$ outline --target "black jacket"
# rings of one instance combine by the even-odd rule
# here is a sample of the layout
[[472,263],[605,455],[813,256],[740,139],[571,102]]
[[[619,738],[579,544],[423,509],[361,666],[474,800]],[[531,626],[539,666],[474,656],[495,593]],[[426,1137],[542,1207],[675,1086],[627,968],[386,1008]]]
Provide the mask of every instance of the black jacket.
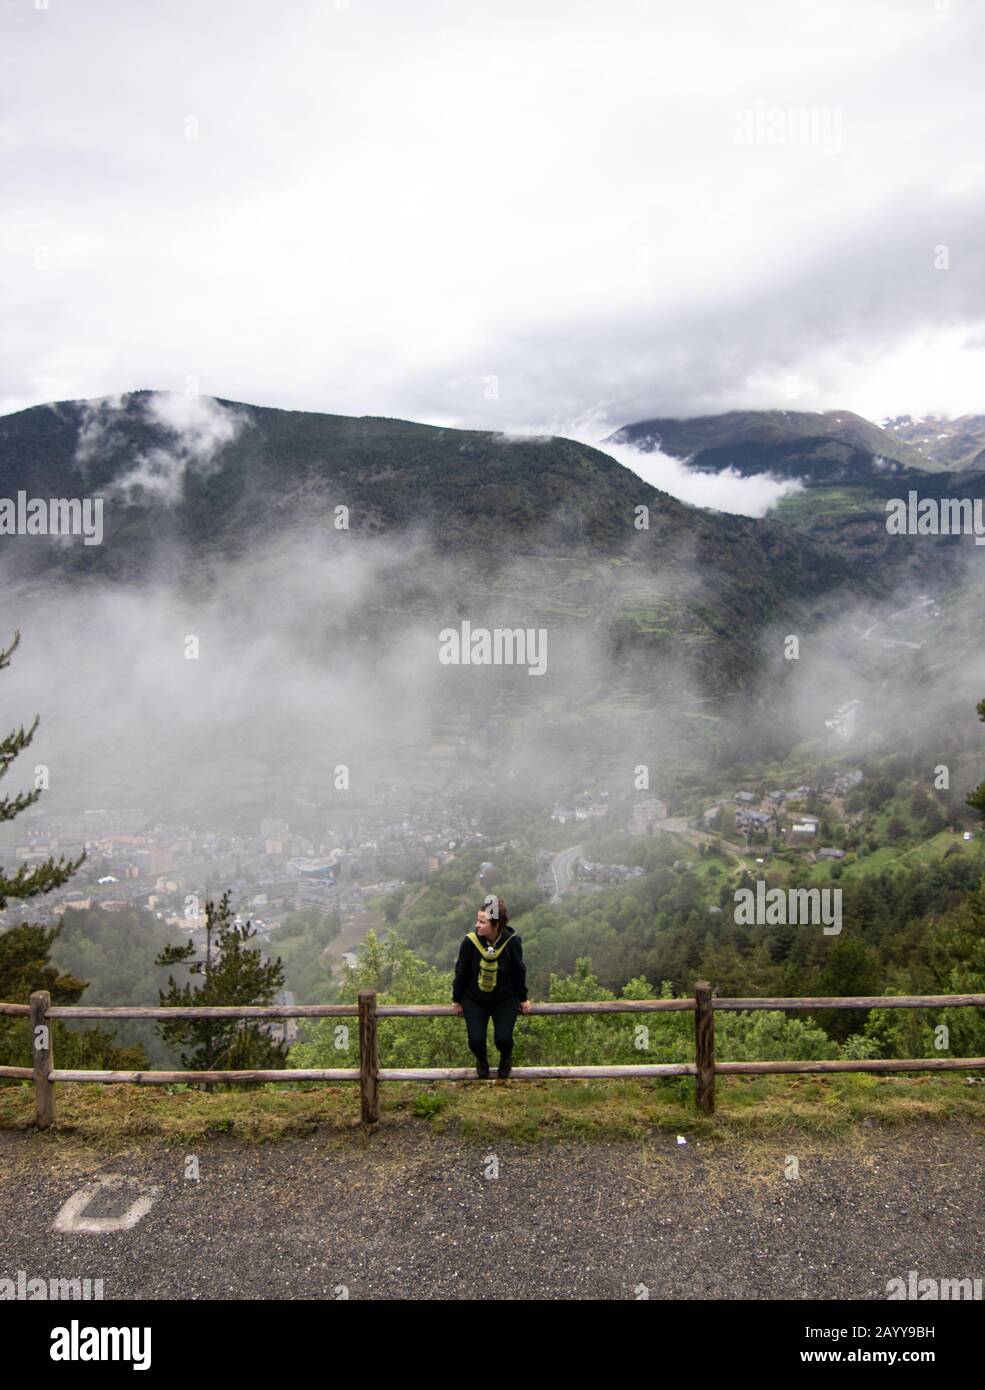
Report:
[[508,925],[502,928],[509,942],[498,958],[497,984],[495,990],[488,992],[481,991],[478,986],[480,955],[473,942],[466,936],[462,941],[456,965],[452,993],[454,1003],[461,1003],[464,993],[474,999],[496,1003],[511,993],[517,995],[522,1003],[527,1000],[526,967],[523,959],[521,940],[512,927]]

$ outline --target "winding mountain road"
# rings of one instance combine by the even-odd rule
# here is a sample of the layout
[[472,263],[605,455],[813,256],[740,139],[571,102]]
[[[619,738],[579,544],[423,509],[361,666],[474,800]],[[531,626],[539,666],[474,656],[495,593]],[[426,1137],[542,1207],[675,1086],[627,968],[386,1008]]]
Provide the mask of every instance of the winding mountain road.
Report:
[[556,854],[551,862],[551,869],[554,879],[554,893],[549,901],[554,904],[559,902],[570,888],[575,864],[580,856],[581,846],[577,845]]
[[861,634],[862,639],[876,642],[883,645],[907,647],[918,650],[922,648],[923,643],[882,637],[873,637],[873,633],[880,627],[884,626],[896,619],[924,609],[936,603],[936,598],[929,596],[921,596],[916,601],[893,613],[887,618],[875,622]]

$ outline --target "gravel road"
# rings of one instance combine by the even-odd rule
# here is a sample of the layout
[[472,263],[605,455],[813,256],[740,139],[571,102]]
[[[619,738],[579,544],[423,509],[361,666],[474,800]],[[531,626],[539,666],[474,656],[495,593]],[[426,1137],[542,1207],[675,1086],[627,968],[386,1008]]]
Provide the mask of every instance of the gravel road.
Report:
[[[486,1294],[508,1299],[886,1298],[887,1281],[916,1269],[921,1277],[985,1278],[985,1135],[965,1123],[931,1128],[912,1123],[894,1131],[862,1127],[838,1142],[779,1136],[769,1141],[677,1144],[673,1134],[640,1142],[479,1146],[417,1126],[358,1137],[322,1134],[260,1146],[220,1140],[201,1143],[194,1154],[156,1144],[105,1155],[36,1133],[0,1133],[0,1278],[102,1278],[105,1298],[301,1298],[456,1299]],[[106,1175],[116,1181],[96,1191],[81,1219],[115,1223],[140,1196],[152,1201],[128,1230],[53,1229],[65,1201]]]

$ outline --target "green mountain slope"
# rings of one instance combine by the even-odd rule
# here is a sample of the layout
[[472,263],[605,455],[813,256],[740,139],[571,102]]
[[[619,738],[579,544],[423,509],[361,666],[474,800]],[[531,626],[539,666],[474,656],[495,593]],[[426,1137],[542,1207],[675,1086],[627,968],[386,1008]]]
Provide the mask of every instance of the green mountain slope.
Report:
[[[380,418],[350,418],[140,392],[119,399],[38,407],[0,419],[0,497],[104,497],[103,544],[29,535],[0,538],[7,623],[30,631],[60,594],[71,593],[86,646],[76,660],[106,662],[127,710],[141,698],[133,676],[161,668],[165,688],[176,679],[168,645],[205,626],[231,661],[250,667],[249,649],[271,650],[257,689],[257,719],[183,711],[182,736],[196,751],[185,780],[189,798],[204,796],[220,778],[258,801],[270,775],[324,787],[348,748],[366,748],[363,706],[382,777],[393,777],[409,747],[418,779],[432,778],[444,758],[472,758],[479,778],[493,765],[545,778],[552,770],[631,768],[642,758],[664,759],[664,769],[719,746],[729,701],[745,698],[764,668],[763,633],[775,625],[798,632],[831,593],[869,593],[868,581],[831,547],[780,523],[702,511],[661,493],[600,450],[564,438],[519,439]],[[546,632],[550,656],[545,676],[502,668],[481,680],[476,670],[437,665],[437,633],[464,624]],[[147,595],[148,633],[102,629],[100,599],[110,593]],[[173,744],[158,737],[141,756],[155,785],[167,780]],[[345,682],[344,718],[333,695],[319,712],[317,682]],[[733,733],[750,749],[757,735],[747,710]],[[127,738],[119,738],[113,758],[133,757]],[[50,709],[69,699],[65,686],[50,693]],[[258,737],[264,750],[244,760],[242,750]],[[771,719],[763,714],[762,735],[773,737]],[[648,509],[649,527],[639,529],[640,508]],[[70,661],[56,675],[70,682]]]
[[645,452],[657,450],[688,461],[690,467],[707,473],[731,469],[744,476],[768,475],[795,480],[802,486],[782,497],[770,514],[773,520],[792,527],[847,559],[878,586],[888,591],[909,580],[922,584],[953,584],[964,565],[972,539],[952,536],[895,536],[886,531],[887,502],[916,493],[919,499],[985,498],[985,450],[985,417],[967,416],[955,422],[898,420],[885,422],[885,429],[847,411],[817,413],[765,411],[729,413],[692,419],[655,419],[628,425],[609,438],[614,443],[631,444]]
[[[65,545],[37,537],[4,538],[9,577],[16,582],[136,581],[164,570],[203,580],[224,562],[282,535],[332,543],[419,538],[456,566],[456,593],[429,596],[427,571],[412,568],[392,578],[389,596],[399,605],[448,609],[500,591],[502,610],[610,626],[614,644],[649,647],[674,637],[697,650],[709,644],[724,650],[707,667],[714,684],[729,686],[750,662],[750,636],[764,620],[787,614],[851,578],[849,568],[825,547],[806,546],[774,523],[699,511],[657,491],[601,451],[567,439],[528,440],[371,417],[357,418],[277,410],[224,402],[209,403],[217,418],[236,420],[235,435],[207,451],[200,424],[180,432],[164,425],[150,407],[175,399],[141,391],[115,402],[69,402],[27,410],[0,420],[0,463],[6,496],[103,496],[105,536],[101,546]],[[338,506],[348,507],[348,532],[335,529]],[[649,530],[635,526],[639,506],[649,507]]]
[[843,480],[890,469],[894,466],[929,469],[927,461],[904,440],[849,411],[814,412],[778,411],[749,411],[686,419],[652,419],[625,425],[606,442],[631,444],[645,451],[659,449],[672,456],[688,460],[692,467],[708,472],[731,468],[743,475],[771,472],[777,476],[800,477],[808,474],[816,480]]

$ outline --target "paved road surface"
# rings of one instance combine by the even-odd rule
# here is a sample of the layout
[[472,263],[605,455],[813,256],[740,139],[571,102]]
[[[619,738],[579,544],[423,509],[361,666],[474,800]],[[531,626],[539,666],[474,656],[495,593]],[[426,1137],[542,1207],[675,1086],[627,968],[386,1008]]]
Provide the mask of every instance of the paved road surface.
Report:
[[[496,1144],[499,1178],[484,1177],[490,1150],[416,1127],[341,1138],[323,1135],[260,1146],[216,1140],[198,1145],[199,1181],[186,1179],[187,1153],[156,1146],[109,1158],[39,1134],[0,1133],[0,1277],[103,1278],[105,1298],[326,1298],[395,1299],[462,1299],[493,1291],[496,1298],[591,1299],[675,1298],[885,1298],[887,1281],[916,1269],[921,1277],[985,1278],[985,1146],[980,1128],[909,1126],[895,1133],[871,1128],[821,1150],[802,1139],[778,1138],[751,1151],[731,1143],[717,1149],[660,1135],[641,1143]],[[84,1218],[113,1222],[141,1193],[154,1201],[129,1230],[106,1233],[52,1229],[63,1203],[105,1173],[123,1184],[98,1194]],[[799,1179],[783,1177],[791,1155],[800,1161]]]
[[551,867],[554,878],[555,887],[553,895],[550,900],[552,904],[561,900],[570,887],[575,863],[580,855],[581,846],[574,846],[555,855],[551,862]]

